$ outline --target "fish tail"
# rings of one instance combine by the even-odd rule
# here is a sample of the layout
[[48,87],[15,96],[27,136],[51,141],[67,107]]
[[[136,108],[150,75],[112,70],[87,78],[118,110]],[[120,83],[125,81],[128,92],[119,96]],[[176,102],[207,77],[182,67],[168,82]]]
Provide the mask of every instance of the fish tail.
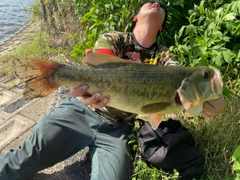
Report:
[[55,71],[61,64],[60,63],[42,59],[32,58],[24,58],[22,59],[15,59],[13,62],[13,66],[14,74],[24,82],[26,83],[25,88],[23,93],[25,100],[29,100],[40,97],[44,97],[50,94],[61,86],[57,84],[52,80],[52,75]]

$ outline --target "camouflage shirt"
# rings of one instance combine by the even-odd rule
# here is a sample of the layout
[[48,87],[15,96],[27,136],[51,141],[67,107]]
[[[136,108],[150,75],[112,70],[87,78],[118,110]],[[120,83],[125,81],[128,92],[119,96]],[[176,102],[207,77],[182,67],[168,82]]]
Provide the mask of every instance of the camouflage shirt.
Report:
[[[175,55],[169,52],[168,48],[162,45],[155,43],[149,48],[142,47],[135,38],[133,32],[110,32],[100,36],[96,42],[94,47],[94,51],[102,48],[111,50],[115,56],[121,57],[121,58],[135,62],[156,65],[179,65],[179,64]],[[133,122],[137,115],[132,113],[124,112],[107,106],[103,108],[99,109],[90,108],[100,116],[104,117],[104,118],[109,120],[114,123],[119,124],[127,124],[131,126]]]

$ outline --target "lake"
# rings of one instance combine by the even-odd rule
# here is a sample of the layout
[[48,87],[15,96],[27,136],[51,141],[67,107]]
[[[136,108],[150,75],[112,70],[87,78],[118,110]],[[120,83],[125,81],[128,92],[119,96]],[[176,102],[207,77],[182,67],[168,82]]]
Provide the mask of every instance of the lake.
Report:
[[29,9],[30,5],[35,1],[33,0],[0,0],[0,44],[1,44],[5,41],[11,37],[17,32],[19,31],[26,26],[30,19],[30,15],[31,13],[25,9]]

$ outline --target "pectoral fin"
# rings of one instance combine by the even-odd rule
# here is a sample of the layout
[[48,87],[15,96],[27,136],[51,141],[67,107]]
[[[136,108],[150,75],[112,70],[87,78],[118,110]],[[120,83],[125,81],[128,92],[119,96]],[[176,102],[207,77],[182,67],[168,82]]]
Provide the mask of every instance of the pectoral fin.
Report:
[[167,107],[171,105],[170,103],[166,102],[162,102],[160,103],[155,103],[147,105],[143,107],[142,107],[141,111],[144,113],[149,114],[153,114],[161,111],[166,109]]
[[139,113],[138,118],[143,120],[149,122],[151,126],[154,130],[157,129],[163,118],[163,115],[161,114],[140,114]]
[[163,118],[163,115],[161,114],[154,114],[150,115],[150,116],[148,120],[150,124],[154,130],[157,129]]

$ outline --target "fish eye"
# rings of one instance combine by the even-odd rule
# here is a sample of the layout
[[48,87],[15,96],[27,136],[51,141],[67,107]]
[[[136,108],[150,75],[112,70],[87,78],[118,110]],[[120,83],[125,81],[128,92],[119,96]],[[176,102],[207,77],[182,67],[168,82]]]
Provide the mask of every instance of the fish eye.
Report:
[[209,72],[203,72],[203,77],[204,79],[208,79],[209,77]]

